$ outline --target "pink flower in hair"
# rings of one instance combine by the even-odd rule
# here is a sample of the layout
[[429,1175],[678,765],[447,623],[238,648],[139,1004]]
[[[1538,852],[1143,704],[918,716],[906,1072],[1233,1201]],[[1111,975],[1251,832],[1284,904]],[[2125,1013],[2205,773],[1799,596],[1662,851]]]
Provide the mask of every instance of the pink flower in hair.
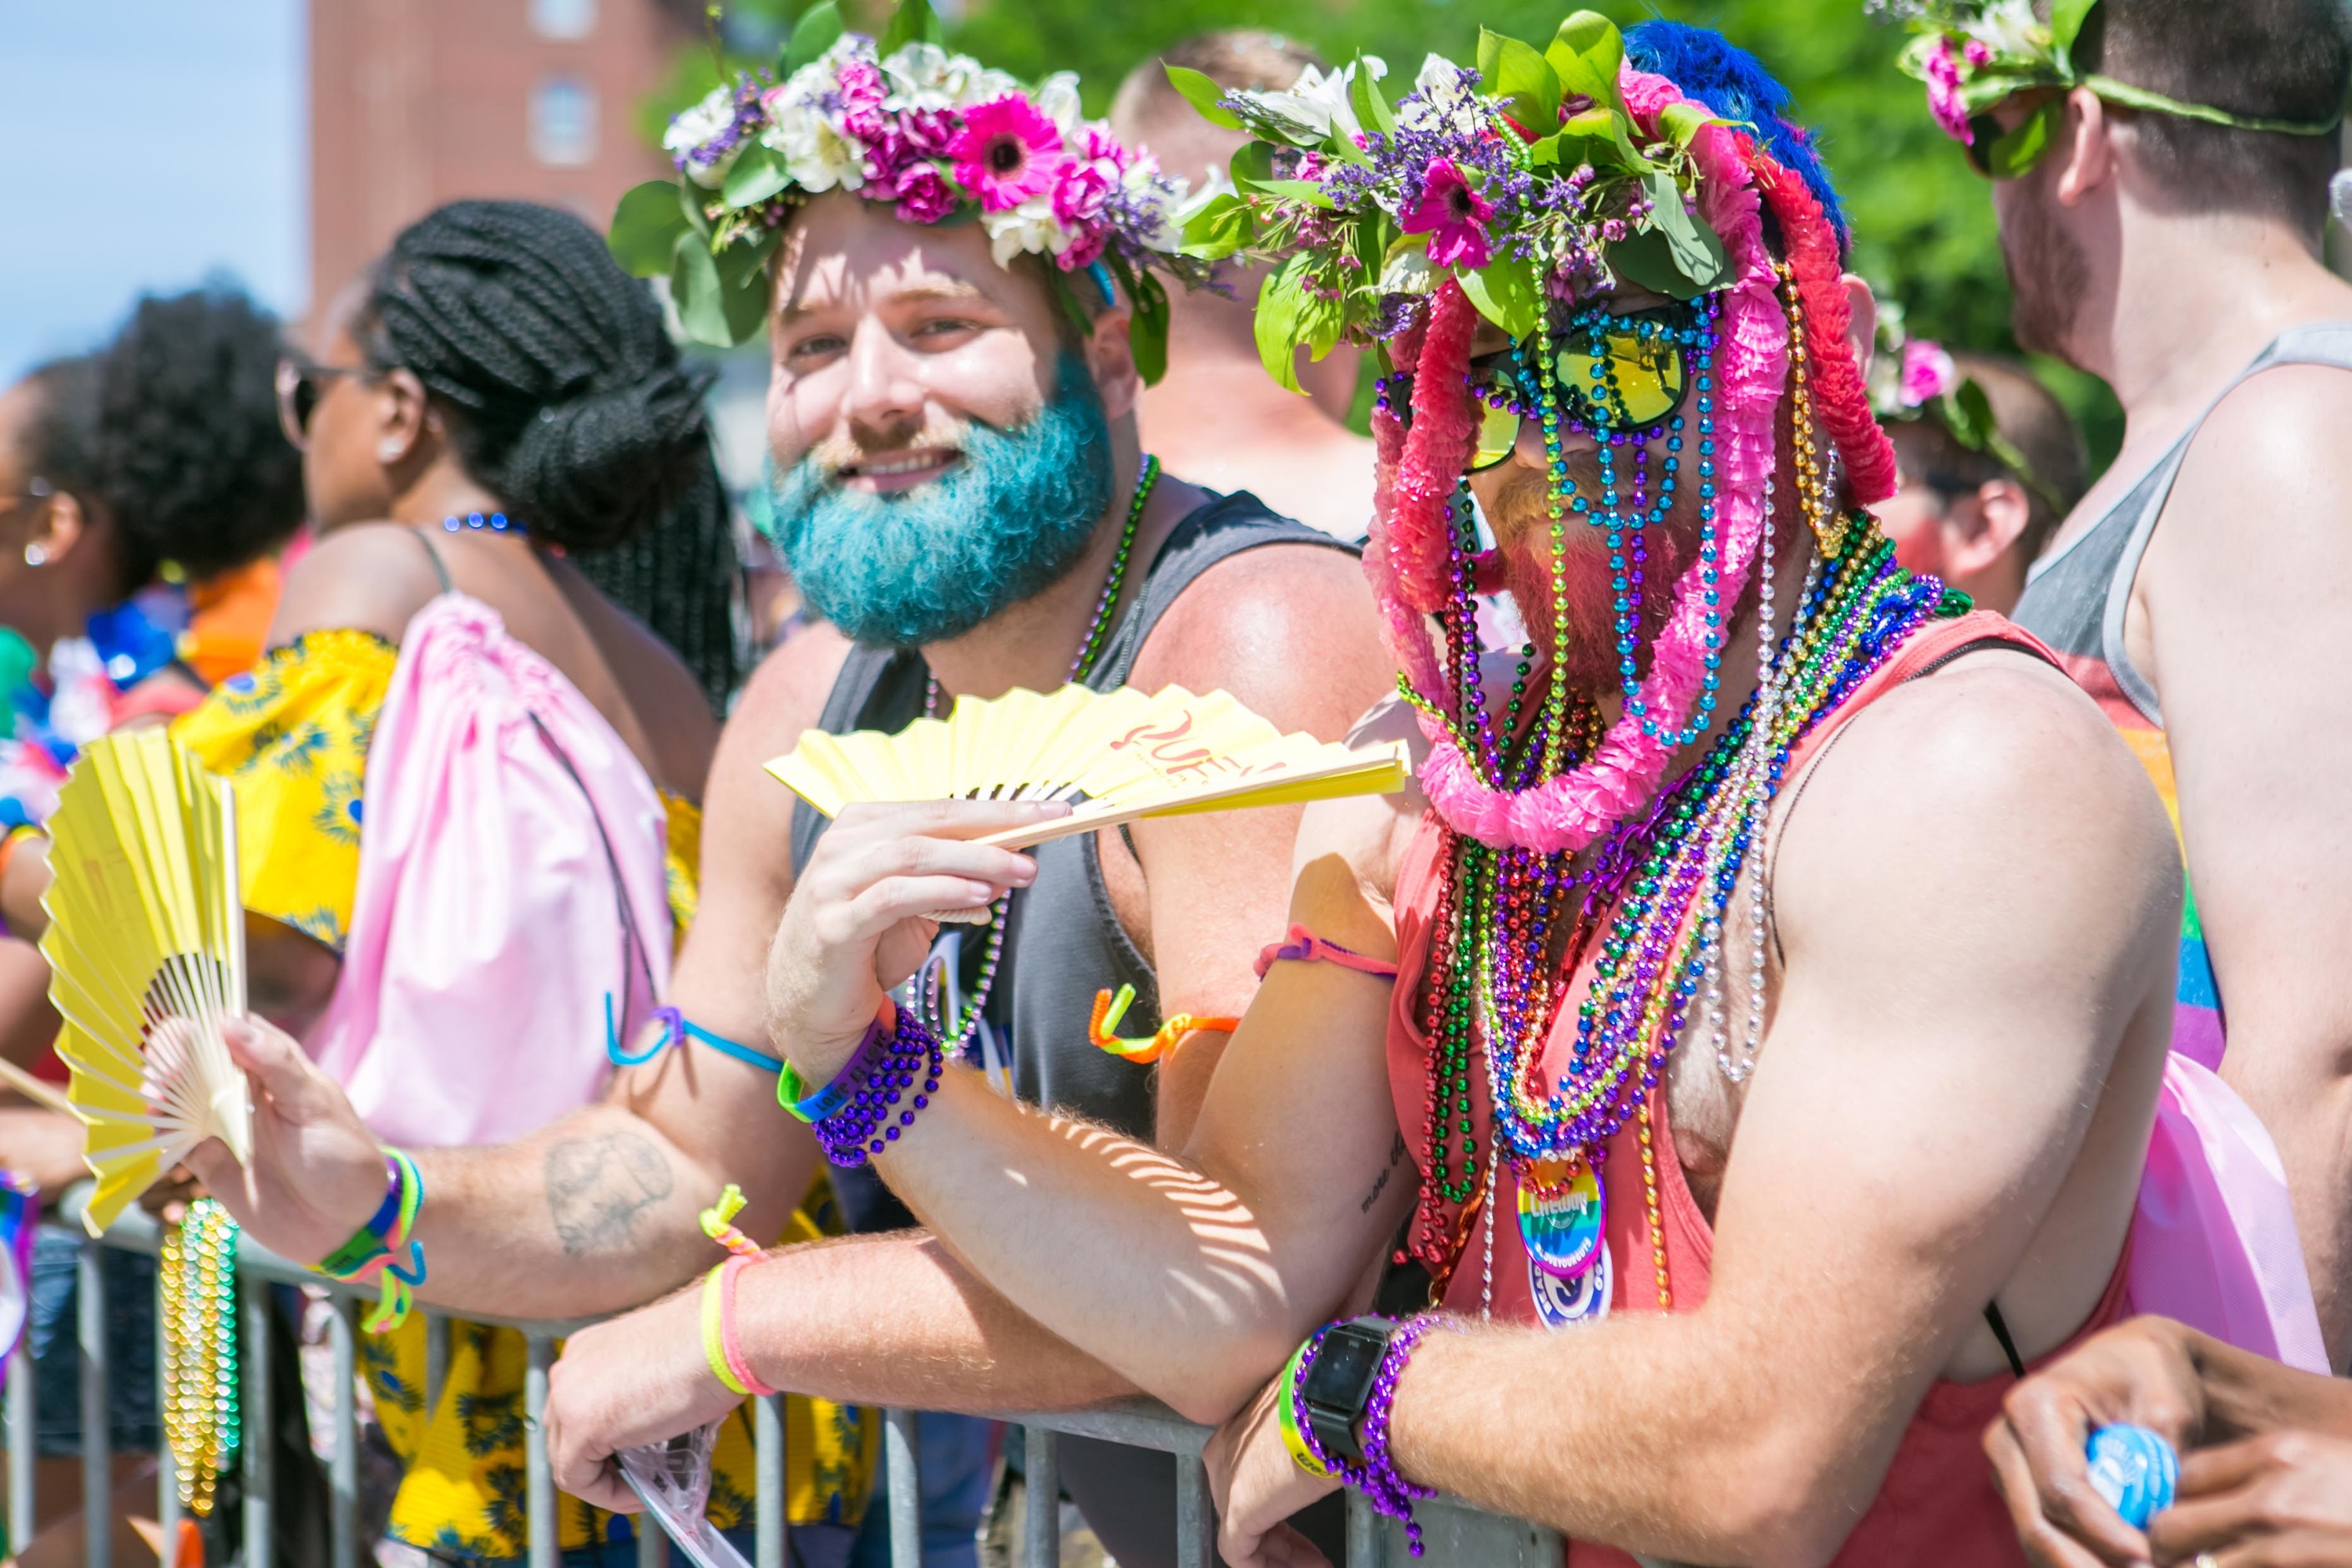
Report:
[[1053,258],[1056,266],[1063,272],[1077,271],[1091,265],[1100,258],[1107,246],[1107,231],[1098,226],[1074,234],[1069,246]]
[[871,61],[853,58],[841,63],[836,74],[836,84],[845,109],[855,110],[859,108],[879,106],[888,95],[888,89],[877,67]]
[[1090,161],[1104,161],[1111,164],[1115,174],[1123,175],[1132,163],[1134,155],[1104,124],[1096,123],[1087,126],[1084,140],[1084,157]]
[[1969,117],[1961,95],[1960,58],[1955,52],[1950,37],[1946,37],[1937,48],[1927,54],[1924,63],[1924,73],[1931,113],[1947,134],[1964,144],[1972,144],[1974,137],[1969,123]]
[[958,184],[978,195],[983,212],[1003,212],[1049,192],[1068,159],[1058,125],[1022,94],[1010,93],[965,110],[963,130],[950,147]]
[[1432,160],[1426,170],[1420,201],[1401,216],[1400,227],[1405,235],[1428,234],[1427,256],[1432,266],[1483,268],[1492,257],[1493,241],[1485,225],[1493,216],[1494,206],[1471,187],[1451,159],[1441,157]]
[[950,110],[923,108],[906,110],[898,117],[899,132],[912,151],[925,156],[946,156],[961,133],[961,128],[958,116]]
[[1097,225],[1109,197],[1119,188],[1119,171],[1107,161],[1092,160],[1066,162],[1055,178],[1052,194],[1052,209],[1056,222],[1074,234]]
[[897,195],[896,216],[904,222],[924,225],[939,223],[952,214],[958,204],[957,193],[934,164],[919,159],[903,167],[897,174],[895,184]]
[[1959,380],[1958,368],[1951,355],[1937,342],[1928,340],[1911,340],[1905,344],[1902,357],[1899,396],[1905,407],[1916,408],[1951,391]]
[[1972,37],[1968,40],[1964,47],[1963,54],[1968,64],[1973,68],[1981,68],[1990,63],[1994,58],[1992,48],[1981,40]]

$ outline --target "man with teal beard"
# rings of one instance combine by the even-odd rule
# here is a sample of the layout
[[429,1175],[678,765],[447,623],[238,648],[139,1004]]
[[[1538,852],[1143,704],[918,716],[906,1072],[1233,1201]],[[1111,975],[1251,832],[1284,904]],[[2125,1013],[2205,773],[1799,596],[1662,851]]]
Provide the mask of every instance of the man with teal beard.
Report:
[[[796,884],[893,858],[921,879],[920,841],[879,835],[855,807],[828,826],[761,772],[809,731],[896,730],[959,699],[1065,684],[1224,689],[1282,729],[1338,740],[1390,685],[1368,591],[1352,552],[1239,494],[1218,496],[1163,474],[1140,447],[1135,415],[1141,381],[1129,335],[1140,252],[1119,237],[1167,232],[1147,162],[1075,118],[1075,85],[1057,78],[1025,97],[1007,79],[918,43],[883,59],[854,35],[819,61],[824,136],[788,119],[799,75],[767,95],[707,104],[679,158],[689,180],[745,154],[761,115],[803,179],[772,226],[769,418],[780,546],[821,623],[775,650],[750,680],[721,737],[706,799],[701,907],[668,998],[683,1016],[673,1048],[635,1042],[604,1103],[500,1149],[417,1152],[427,1195],[414,1231],[430,1263],[423,1300],[461,1312],[562,1318],[629,1308],[703,1276],[715,1259],[697,1216],[730,1182],[749,1200],[735,1223],[761,1242],[778,1237],[820,1167],[814,1142],[780,1110],[762,988],[770,942]],[[1254,959],[1285,931],[1297,809],[1173,817],[1040,847],[986,928],[946,927],[943,1037],[1007,1065],[1020,1098],[1172,1146],[1184,1138],[1225,1035],[1192,1031],[1153,1068],[1111,1057],[1088,1043],[1095,994],[1134,985],[1124,1033],[1151,1034],[1167,1016],[1238,1016],[1255,990]],[[835,1181],[856,1237],[775,1254],[736,1304],[748,1332],[783,1334],[812,1348],[807,1389],[862,1405],[969,1412],[1089,1402],[1128,1391],[1118,1378],[1045,1336],[929,1236],[872,1178]],[[291,1258],[328,1257],[383,1200],[383,1153],[292,1041],[259,1026],[240,1048],[257,1078],[262,1133],[249,1171],[212,1150],[197,1163],[255,1238]],[[571,1341],[547,1412],[559,1456],[566,1427],[627,1443],[626,1413],[665,1411],[664,1391],[708,1377],[691,1289]],[[1165,1458],[1066,1441],[1063,1478],[1118,1560],[1130,1566],[1173,1561],[1174,1468]],[[973,1505],[927,1509],[928,1562],[971,1563]],[[634,1507],[606,1463],[607,1443],[557,1479],[598,1502]],[[927,1427],[926,1491],[970,1478],[945,1429]],[[935,224],[930,184],[967,171],[965,223]],[[833,164],[843,128],[872,130],[856,180]],[[940,909],[974,903],[970,881],[938,878]],[[953,148],[924,164],[888,163],[952,134]],[[1033,174],[1042,194],[1003,205]]]

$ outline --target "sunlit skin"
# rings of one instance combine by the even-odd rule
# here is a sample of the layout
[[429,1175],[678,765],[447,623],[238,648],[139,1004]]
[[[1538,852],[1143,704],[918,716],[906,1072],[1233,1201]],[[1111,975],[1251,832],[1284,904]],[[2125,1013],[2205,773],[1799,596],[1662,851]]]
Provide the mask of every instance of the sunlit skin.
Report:
[[[1501,1329],[1433,1336],[1408,1373],[1394,1430],[1406,1473],[1493,1508],[1667,1557],[1806,1563],[1826,1560],[1871,1495],[1930,1379],[1989,1377],[2004,1364],[1980,1315],[1995,1295],[2028,1355],[2057,1344],[2086,1318],[2110,1277],[2127,1222],[2168,1026],[2178,876],[2161,811],[2133,762],[2081,693],[2037,661],[1991,652],[1888,697],[1854,723],[1810,780],[1803,815],[1778,814],[1774,901],[1788,968],[1769,973],[1774,1016],[1758,1074],[1737,1090],[1687,1047],[1672,1092],[1684,1173],[1716,1226],[1716,1273],[1706,1310],[1669,1320],[1627,1316],[1570,1335]],[[1314,1495],[1275,1438],[1260,1388],[1311,1328],[1360,1302],[1412,1199],[1390,1096],[1386,984],[1336,965],[1278,964],[1254,994],[1187,1139],[1156,1148],[1005,1102],[971,1072],[951,1068],[929,1110],[877,1162],[892,1186],[954,1251],[960,1311],[921,1294],[924,1354],[962,1374],[927,1385],[959,1409],[1006,1408],[1141,1388],[1201,1421],[1233,1421],[1210,1449],[1231,1562],[1281,1562],[1304,1547],[1275,1523]],[[830,1075],[929,939],[928,910],[1020,880],[1024,860],[964,840],[1042,814],[1034,805],[953,804],[846,815],[830,837],[845,857],[808,874],[778,930],[768,966],[770,1033],[812,1079]],[[1389,891],[1422,803],[1410,794],[1312,806],[1299,836],[1288,919],[1360,952],[1394,953]],[[750,1308],[743,1339],[758,1374],[773,1384],[845,1395],[864,1385],[784,1293]],[[1530,430],[1509,462],[1475,481],[1507,549],[1532,558],[1548,520],[1520,501],[1545,458]],[[656,1415],[608,1418],[627,1441],[707,1418],[730,1402],[682,1348]],[[838,1247],[764,1264],[745,1279],[830,1281],[846,1272]],[[559,1442],[564,1484],[598,1484],[579,1438]],[[696,1303],[685,1296],[658,1310],[664,1337],[690,1338]],[[1590,583],[1597,540],[1571,537],[1567,573]],[[1782,603],[1792,599],[1803,562],[1782,551]],[[1754,678],[1725,661],[1727,709]],[[1544,1434],[1543,1442],[1496,1446],[1500,1430]]]
[[[1124,309],[1103,310],[1084,335],[1064,325],[1034,272],[997,268],[978,226],[912,230],[861,199],[828,194],[800,209],[778,267],[769,423],[779,466],[815,450],[859,484],[904,485],[903,460],[943,473],[967,421],[1016,426],[1041,407],[1066,348],[1090,369],[1109,422],[1118,484],[1086,556],[1064,581],[924,655],[948,697],[1059,685],[1093,615],[1139,458]],[[432,1261],[425,1299],[453,1310],[566,1317],[633,1307],[699,1276],[715,1259],[695,1217],[730,1181],[749,1199],[737,1223],[755,1237],[780,1235],[816,1167],[814,1143],[775,1109],[775,1078],[696,1044],[617,1074],[605,1100],[510,1147],[420,1153],[430,1197],[417,1233]],[[999,856],[985,889],[947,863],[971,849],[912,831],[902,813],[845,811],[796,883],[789,856],[793,797],[761,771],[817,721],[846,650],[836,634],[816,627],[771,655],[748,684],[721,736],[706,799],[700,910],[675,973],[670,1000],[703,1029],[816,1060],[827,1046],[769,1026],[768,953],[796,887],[820,888],[837,910],[841,889],[878,870],[931,891],[933,910],[1033,875],[1027,857]],[[866,1405],[938,1409],[1081,1405],[1123,1390],[1121,1379],[1045,1333],[927,1234],[913,1232],[785,1249],[743,1279],[739,1302],[747,1337],[773,1349],[797,1342],[821,1371],[789,1380],[796,1390]],[[1179,597],[1143,644],[1130,683],[1227,690],[1279,727],[1337,740],[1391,680],[1358,563],[1328,547],[1269,545],[1220,562]],[[1239,1014],[1255,985],[1251,962],[1282,923],[1298,814],[1295,808],[1151,820],[1098,840],[1106,892],[1122,928],[1151,962],[1165,1005],[1202,1015]],[[324,1256],[381,1202],[382,1158],[341,1097],[281,1034],[259,1028],[235,1042],[259,1086],[254,1167],[240,1172],[215,1148],[198,1158],[251,1234],[290,1257]],[[716,1412],[690,1291],[572,1337],[555,1373],[547,1420],[560,1485],[596,1502],[635,1508],[605,1463],[615,1448],[690,1429]],[[1199,1030],[1160,1066],[1160,1133],[1181,1142],[1225,1037]],[[1123,604],[1132,604],[1151,557],[1202,493],[1170,475],[1145,507]],[[1027,1224],[1019,1203],[991,1223]]]

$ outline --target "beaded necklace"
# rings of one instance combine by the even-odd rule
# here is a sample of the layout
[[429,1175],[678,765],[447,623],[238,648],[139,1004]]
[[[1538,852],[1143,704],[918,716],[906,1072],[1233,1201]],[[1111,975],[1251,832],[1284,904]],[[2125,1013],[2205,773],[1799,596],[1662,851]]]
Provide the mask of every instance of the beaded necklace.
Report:
[[213,1512],[219,1477],[232,1465],[241,1447],[236,1331],[236,1264],[238,1227],[216,1201],[204,1197],[190,1204],[183,1225],[165,1229],[158,1257],[164,1345],[164,1432],[172,1453],[179,1503],[192,1516],[202,1520]]
[[[919,1003],[930,1031],[942,1039],[948,1057],[961,1056],[977,1033],[1001,964],[1011,894],[1009,890],[990,907],[987,942],[980,974],[960,1017],[951,1024],[943,1017],[943,982],[940,966],[927,963],[922,972]],[[1119,542],[1086,633],[1068,669],[1067,682],[1082,681],[1090,674],[1104,649],[1113,612],[1119,599],[1140,521],[1161,470],[1157,456],[1146,455],[1128,509]],[[936,675],[927,675],[923,716],[939,717],[941,693]]]
[[[1538,1268],[1570,1279],[1592,1267],[1603,1236],[1601,1164],[1609,1141],[1632,1121],[1639,1142],[1659,1302],[1670,1306],[1648,1100],[1698,997],[1719,1068],[1736,1082],[1751,1072],[1764,1024],[1763,885],[1751,878],[1748,1008],[1735,1046],[1724,1000],[1725,919],[1796,746],[1934,614],[1958,613],[1966,600],[1903,570],[1866,514],[1837,515],[1809,405],[1802,310],[1783,274],[1790,311],[1798,507],[1818,544],[1786,635],[1776,642],[1771,528],[1759,560],[1757,687],[1716,742],[1646,812],[1606,836],[1580,869],[1573,856],[1491,846],[1446,831],[1423,1018],[1429,1043],[1422,1167],[1427,1175],[1408,1246],[1443,1292],[1494,1189],[1497,1159],[1514,1169],[1523,1237]],[[1637,688],[1630,650],[1642,595],[1643,531],[1664,521],[1683,452],[1680,414],[1637,429],[1611,416],[1623,402],[1599,369],[1570,415],[1549,374],[1538,385],[1550,470],[1553,625],[1562,632],[1565,516],[1571,510],[1607,533],[1621,676],[1630,703]],[[1556,661],[1542,713],[1513,752],[1476,714],[1447,721],[1481,777],[1517,790],[1558,775],[1598,734],[1598,712],[1571,707]],[[1687,340],[1697,420],[1702,563],[1717,560],[1711,432],[1713,335],[1705,314]],[[1570,984],[1595,936],[1600,946],[1568,1061],[1547,1089],[1540,1065]],[[1599,502],[1574,493],[1561,455],[1561,427],[1592,435],[1601,455]],[[1705,693],[1685,744],[1712,721],[1724,626],[1710,614]],[[1494,1147],[1482,1163],[1474,1131],[1473,1058],[1484,1057]],[[1445,637],[1458,690],[1475,692],[1475,661]],[[1646,479],[1647,446],[1667,442],[1654,500]],[[1529,665],[1523,659],[1504,736],[1513,738]],[[1631,445],[1630,482],[1619,483],[1619,451]],[[1772,483],[1763,480],[1763,515],[1771,516]],[[1563,336],[1593,329],[1580,315]]]

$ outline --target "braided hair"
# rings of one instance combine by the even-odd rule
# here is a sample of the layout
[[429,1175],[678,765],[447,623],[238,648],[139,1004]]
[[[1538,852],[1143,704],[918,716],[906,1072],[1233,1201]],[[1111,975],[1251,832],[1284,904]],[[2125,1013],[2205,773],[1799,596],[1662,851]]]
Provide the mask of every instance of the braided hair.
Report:
[[702,402],[712,374],[682,363],[652,294],[615,265],[600,236],[573,216],[551,207],[512,201],[459,201],[437,209],[403,231],[375,269],[352,332],[372,369],[408,369],[444,406],[456,451],[466,470],[541,537],[565,549],[593,584],[642,619],[680,655],[720,710],[744,662],[733,609],[741,566]]
[[273,381],[282,345],[278,321],[237,289],[215,285],[171,297],[144,296],[110,344],[97,353],[41,366],[30,377],[41,395],[41,414],[29,430],[32,466],[53,484],[101,509],[114,524],[117,585],[126,595],[150,582],[167,560],[200,580],[274,552],[298,528],[305,513],[300,458],[279,430]]

